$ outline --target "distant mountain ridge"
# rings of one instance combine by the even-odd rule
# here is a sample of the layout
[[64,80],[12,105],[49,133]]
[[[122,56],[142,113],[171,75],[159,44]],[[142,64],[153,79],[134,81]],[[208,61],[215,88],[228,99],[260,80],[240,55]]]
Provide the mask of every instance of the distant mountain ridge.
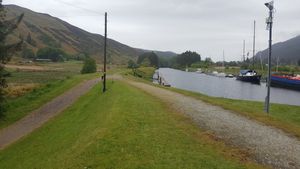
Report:
[[[272,46],[272,63],[275,64],[277,63],[277,57],[280,64],[297,64],[300,59],[300,36],[297,36],[293,38],[286,41],[277,43]],[[263,62],[266,63],[267,63],[268,57],[268,49],[265,49],[265,50],[258,52],[255,57],[255,60],[259,61],[261,56]]]
[[159,57],[169,58],[177,56],[178,54],[175,53],[171,51],[160,51],[152,50],[140,49],[136,48],[136,49],[140,55],[141,54],[147,52],[153,52]]
[[[99,61],[103,61],[104,42],[104,38],[102,35],[90,33],[84,30],[70,24],[58,18],[52,16],[48,14],[38,13],[25,8],[14,5],[5,5],[7,13],[7,18],[12,18],[18,16],[22,13],[26,14],[21,24],[19,25],[17,34],[16,39],[19,33],[25,40],[26,46],[31,49],[35,52],[39,49],[47,46],[56,48],[60,48],[67,52],[67,53],[75,55],[76,54],[85,53],[95,58]],[[116,41],[112,39],[108,39],[108,62],[117,64],[126,63],[129,59],[136,60],[139,55],[145,52],[145,50],[133,48],[129,46]],[[155,51],[162,55],[166,52]],[[167,51],[166,55],[168,56],[171,54]],[[25,39],[30,39],[31,44]]]

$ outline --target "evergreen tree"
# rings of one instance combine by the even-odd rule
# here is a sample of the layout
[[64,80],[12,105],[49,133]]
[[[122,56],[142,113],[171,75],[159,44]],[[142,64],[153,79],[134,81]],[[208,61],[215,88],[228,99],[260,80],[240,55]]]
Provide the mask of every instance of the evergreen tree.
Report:
[[6,41],[7,36],[13,32],[17,27],[20,22],[22,21],[24,14],[23,14],[16,18],[9,20],[6,19],[6,14],[4,6],[2,4],[2,0],[0,0],[0,115],[2,115],[5,110],[4,104],[5,102],[5,95],[4,90],[7,86],[5,77],[6,78],[9,74],[5,71],[4,66],[11,58],[11,55],[16,51],[21,49],[22,43],[22,39],[20,42],[12,44],[7,44]]

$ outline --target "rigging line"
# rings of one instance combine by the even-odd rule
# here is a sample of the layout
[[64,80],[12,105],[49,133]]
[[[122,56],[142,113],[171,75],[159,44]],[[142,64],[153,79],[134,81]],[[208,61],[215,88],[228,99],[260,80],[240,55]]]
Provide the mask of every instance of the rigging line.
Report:
[[92,10],[79,6],[75,5],[71,3],[66,2],[61,0],[54,0],[57,2],[65,4],[65,5],[73,7],[79,9],[93,13],[103,16],[102,15],[104,16],[104,12],[102,13],[101,13],[97,11]]

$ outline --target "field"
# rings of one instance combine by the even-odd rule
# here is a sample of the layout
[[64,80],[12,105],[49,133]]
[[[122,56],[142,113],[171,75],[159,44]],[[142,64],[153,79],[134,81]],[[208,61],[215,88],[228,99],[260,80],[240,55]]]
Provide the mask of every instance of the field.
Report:
[[104,94],[99,92],[101,86],[97,86],[91,91],[80,99],[72,106],[62,113],[28,136],[0,152],[0,168],[29,168],[91,168],[167,168],[226,168],[230,169],[239,168],[263,168],[249,161],[246,153],[229,147],[217,140],[210,134],[202,131],[188,119],[179,114],[151,96],[122,82],[117,81],[111,82],[108,82],[108,92]]
[[7,100],[7,112],[1,117],[0,122],[0,129],[9,125],[23,117],[27,114],[41,106],[57,96],[63,93],[67,90],[75,86],[81,82],[85,80],[97,77],[97,74],[81,75],[79,73],[82,66],[82,62],[78,62],[72,61],[73,62],[57,63],[50,63],[40,64],[32,66],[21,66],[22,69],[18,66],[7,68],[11,75],[8,79],[8,87],[7,91],[9,96]]

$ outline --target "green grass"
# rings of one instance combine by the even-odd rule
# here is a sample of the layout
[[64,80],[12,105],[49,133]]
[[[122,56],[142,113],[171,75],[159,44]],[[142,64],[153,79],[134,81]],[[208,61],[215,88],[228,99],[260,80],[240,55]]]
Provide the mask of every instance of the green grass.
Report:
[[28,136],[4,150],[0,151],[0,168],[28,169],[39,168],[47,169],[58,168],[78,168],[82,169],[87,168],[91,169],[98,168],[122,168],[124,169],[147,168],[151,169],[156,168],[174,169],[178,168],[220,168],[224,169],[247,168],[261,168],[261,167],[244,158],[241,152],[232,148],[228,148],[224,144],[213,139],[211,135],[198,129],[196,125],[192,124],[190,120],[177,113],[173,112],[168,106],[151,96],[139,90],[121,82],[116,81],[108,85],[109,91],[102,95],[100,86],[96,86],[89,93],[82,97],[72,106],[62,113]]
[[90,74],[86,75],[79,75],[68,78],[66,78],[63,80],[56,80],[53,82],[49,82],[41,87],[33,90],[32,92],[28,93],[23,96],[16,98],[12,98],[7,100],[7,110],[1,118],[0,121],[0,129],[6,127],[11,124],[15,122],[34,110],[38,108],[42,105],[46,103],[59,95],[65,92],[69,89],[75,86],[81,82],[85,80],[90,79],[97,77],[97,74]]

